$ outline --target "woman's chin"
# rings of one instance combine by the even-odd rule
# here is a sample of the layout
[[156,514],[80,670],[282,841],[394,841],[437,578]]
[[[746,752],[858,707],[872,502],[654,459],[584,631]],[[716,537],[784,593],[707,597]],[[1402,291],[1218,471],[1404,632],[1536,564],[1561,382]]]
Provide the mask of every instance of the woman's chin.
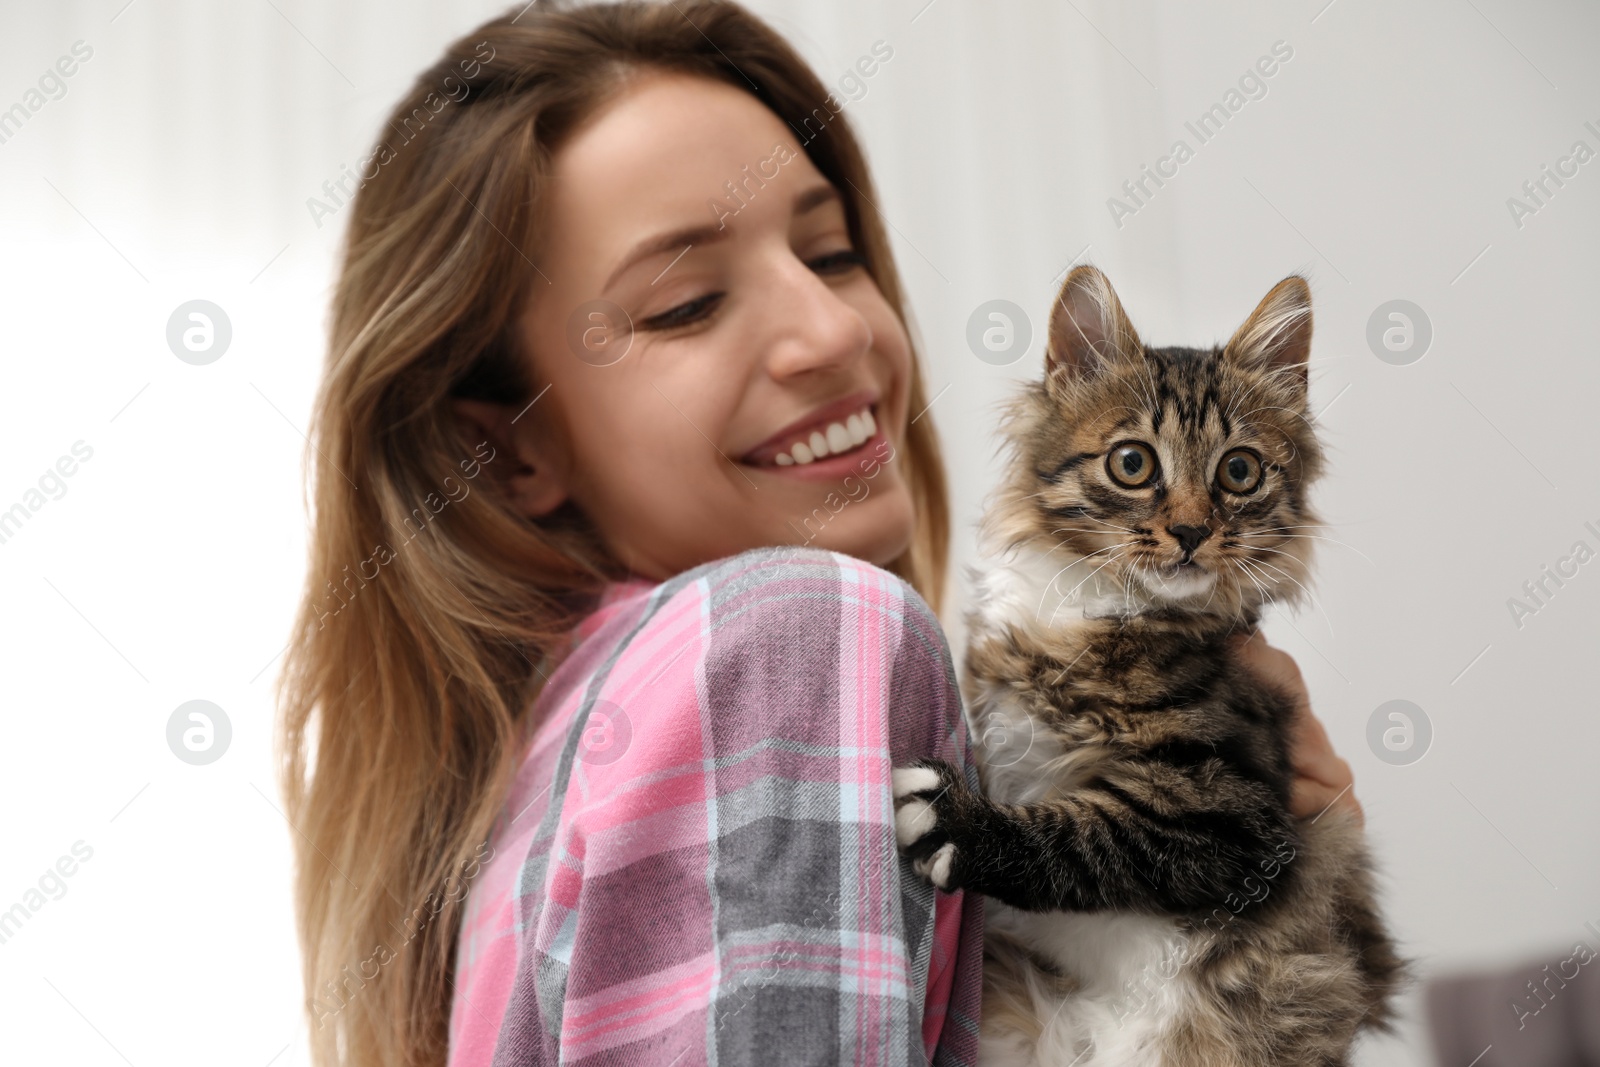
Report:
[[793,543],[835,551],[884,567],[902,556],[911,546],[915,519],[914,510],[909,494],[902,486],[896,485],[855,500],[839,494],[830,498],[806,515],[794,517],[786,522],[785,531]]

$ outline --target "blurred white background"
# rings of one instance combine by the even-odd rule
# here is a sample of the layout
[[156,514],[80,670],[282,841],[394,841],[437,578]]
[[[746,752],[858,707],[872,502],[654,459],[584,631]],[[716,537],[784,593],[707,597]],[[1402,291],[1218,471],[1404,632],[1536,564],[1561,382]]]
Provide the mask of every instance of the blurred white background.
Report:
[[[1591,322],[1600,221],[1600,161],[1587,162],[1519,220],[1507,204],[1582,141],[1600,151],[1599,11],[1592,4],[1466,0],[1180,3],[767,0],[755,3],[831,82],[882,39],[894,52],[846,111],[866,145],[909,291],[955,491],[957,563],[971,557],[973,520],[994,473],[995,406],[1039,364],[1042,315],[1068,263],[1090,259],[1107,271],[1148,343],[1222,341],[1277,279],[1305,271],[1317,298],[1312,393],[1332,463],[1318,500],[1339,543],[1321,546],[1317,607],[1271,618],[1268,635],[1298,658],[1337,750],[1354,764],[1393,926],[1425,974],[1564,960],[1600,919],[1600,850],[1596,850],[1600,562],[1586,563],[1518,621],[1507,604],[1581,541],[1600,552],[1600,482],[1594,471],[1600,369]],[[299,587],[305,530],[299,468],[342,218],[313,219],[306,200],[367,153],[385,110],[449,40],[503,9],[478,0],[2,2],[0,107],[41,105],[0,128],[0,352],[0,508],[28,510],[0,544],[0,641],[8,700],[1,791],[0,907],[28,910],[0,944],[1,1057],[14,1063],[295,1065],[306,1062],[289,894],[289,835],[273,786],[271,685]],[[167,719],[190,699],[215,701],[232,721],[231,746],[214,765],[188,766],[167,749]],[[981,361],[965,342],[970,314],[1001,297],[1035,317],[1033,346],[1009,367]],[[191,299],[214,301],[232,322],[229,350],[205,367],[178,361],[165,341],[168,316]],[[1422,359],[1381,361],[1367,341],[1369,317],[1391,299],[1417,304],[1434,334]],[[1369,718],[1395,698],[1421,707],[1433,738],[1397,756],[1368,741]],[[1188,128],[1279,42],[1292,52],[1204,145]],[[1416,995],[1401,1037],[1363,1043],[1365,1067],[1430,1062]],[[1121,188],[1183,139],[1195,153],[1140,205]],[[64,878],[46,875],[76,844],[93,853]],[[47,475],[76,445],[93,454],[57,481]],[[71,77],[39,79],[77,51]]]

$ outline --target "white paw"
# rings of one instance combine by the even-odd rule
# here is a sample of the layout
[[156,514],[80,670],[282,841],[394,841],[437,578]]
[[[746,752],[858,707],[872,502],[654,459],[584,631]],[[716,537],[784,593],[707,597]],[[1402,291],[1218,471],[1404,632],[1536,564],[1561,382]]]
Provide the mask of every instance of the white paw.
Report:
[[935,828],[937,824],[936,812],[930,803],[917,797],[907,801],[895,812],[895,828],[897,843],[903,848],[909,847]]
[[935,886],[941,889],[949,889],[950,870],[955,852],[954,842],[947,842],[928,857],[913,861],[913,868],[919,874],[927,878]]
[[937,789],[941,784],[940,776],[934,769],[923,767],[908,767],[892,769],[892,787],[895,800],[899,800],[911,794]]

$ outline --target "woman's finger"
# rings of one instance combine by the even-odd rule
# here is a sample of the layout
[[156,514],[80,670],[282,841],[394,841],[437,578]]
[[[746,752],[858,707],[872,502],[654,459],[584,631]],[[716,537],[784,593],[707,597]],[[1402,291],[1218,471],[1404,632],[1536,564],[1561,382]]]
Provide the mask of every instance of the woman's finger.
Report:
[[1296,776],[1291,788],[1291,811],[1298,818],[1316,817],[1333,805],[1348,809],[1363,823],[1364,814],[1353,792],[1353,769],[1334,750],[1324,725],[1311,710],[1308,691],[1298,666],[1292,656],[1270,645],[1258,629],[1235,639],[1235,648],[1248,667],[1259,677],[1283,690],[1295,702],[1296,710],[1291,732],[1290,760]]
[[1334,788],[1308,778],[1296,778],[1291,791],[1290,811],[1297,819],[1318,818],[1334,807],[1350,811],[1356,818],[1358,825],[1364,825],[1364,810],[1350,787]]
[[1245,636],[1235,638],[1235,648],[1248,667],[1265,681],[1285,690],[1302,705],[1308,703],[1308,696],[1303,677],[1293,657],[1268,643],[1260,631],[1256,630]]
[[1291,761],[1296,773],[1309,777],[1335,788],[1342,788],[1353,782],[1353,772],[1349,764],[1335,753],[1323,725],[1307,710],[1302,716],[1303,723],[1291,748]]

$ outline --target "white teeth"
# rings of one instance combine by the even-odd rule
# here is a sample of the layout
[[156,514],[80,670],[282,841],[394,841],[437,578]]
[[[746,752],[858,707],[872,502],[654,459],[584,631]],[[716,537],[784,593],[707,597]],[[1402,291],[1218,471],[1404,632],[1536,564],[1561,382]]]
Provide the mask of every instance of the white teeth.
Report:
[[792,444],[788,452],[779,452],[773,459],[777,466],[805,465],[833,454],[841,454],[851,451],[876,434],[877,428],[869,405],[844,421],[831,423],[821,430],[813,431],[808,439]]

